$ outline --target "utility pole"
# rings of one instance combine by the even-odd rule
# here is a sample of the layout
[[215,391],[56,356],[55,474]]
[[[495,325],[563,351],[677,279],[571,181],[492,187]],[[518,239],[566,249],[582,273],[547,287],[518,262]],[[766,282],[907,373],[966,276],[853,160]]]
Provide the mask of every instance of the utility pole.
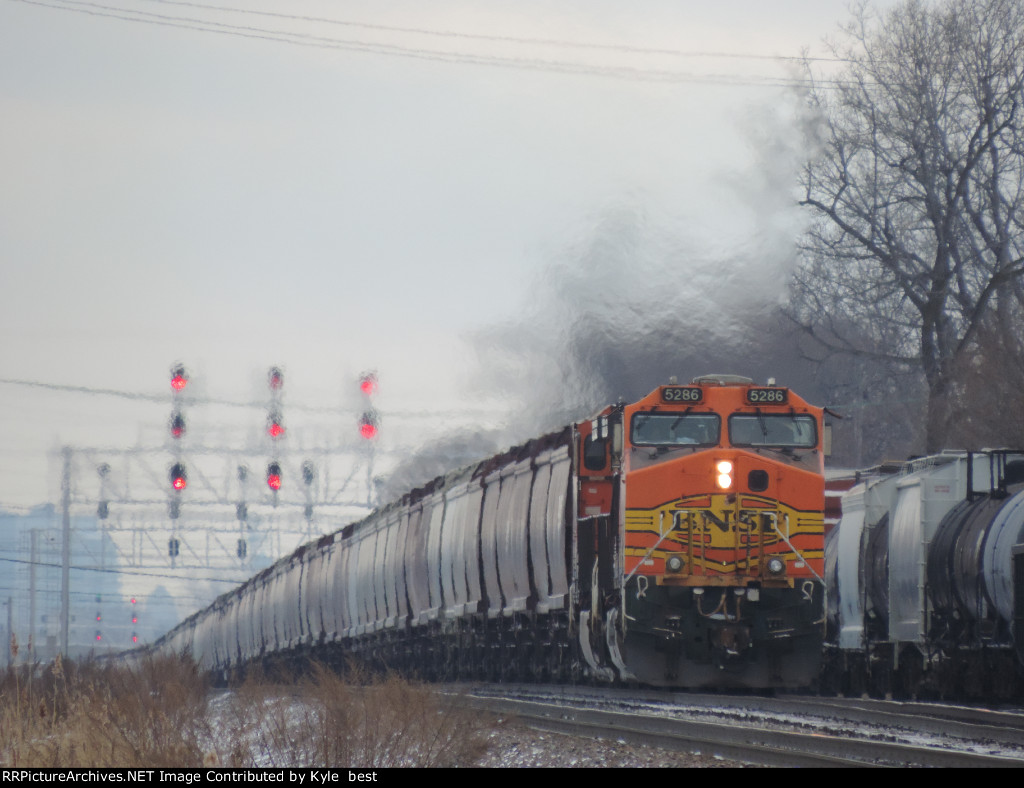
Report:
[[38,558],[37,545],[38,529],[30,529],[30,557],[29,580],[29,632],[27,644],[29,663],[34,665],[36,651],[35,636],[37,631],[36,624],[36,570]]
[[8,597],[7,604],[7,629],[8,635],[6,647],[7,647],[7,664],[9,668],[12,665],[14,660],[14,651],[13,647],[14,643],[13,626],[13,597]]
[[68,658],[70,606],[70,554],[71,550],[70,541],[71,536],[70,519],[71,491],[71,461],[72,451],[70,447],[63,448],[62,495],[62,549],[61,564],[62,568],[61,583],[61,595],[60,648],[63,657]]

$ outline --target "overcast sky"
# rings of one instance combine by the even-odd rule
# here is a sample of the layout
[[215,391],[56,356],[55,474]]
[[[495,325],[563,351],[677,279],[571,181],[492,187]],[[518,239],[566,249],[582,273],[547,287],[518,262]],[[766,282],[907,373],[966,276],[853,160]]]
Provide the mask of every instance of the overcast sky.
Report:
[[[379,369],[382,409],[444,411],[478,403],[499,413],[502,406],[473,380],[487,377],[487,355],[472,338],[483,328],[512,324],[537,301],[544,270],[565,260],[610,213],[630,211],[707,260],[755,258],[764,242],[790,244],[799,227],[787,181],[792,165],[793,56],[827,54],[820,41],[847,15],[845,0],[616,1],[400,2],[106,0],[0,0],[0,379],[165,394],[170,363],[183,360],[206,395],[240,401],[254,399],[268,364],[284,365],[290,403],[341,408],[359,370]],[[28,505],[52,498],[55,478],[46,453],[59,445],[123,445],[161,431],[168,406],[0,383],[0,505]],[[341,430],[351,417],[320,412],[314,418]]]

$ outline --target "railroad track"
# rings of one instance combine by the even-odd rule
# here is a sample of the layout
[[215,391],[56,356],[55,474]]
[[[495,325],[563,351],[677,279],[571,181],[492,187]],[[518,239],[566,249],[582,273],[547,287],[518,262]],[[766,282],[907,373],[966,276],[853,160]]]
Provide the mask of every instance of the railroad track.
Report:
[[463,698],[473,707],[515,717],[523,723],[540,730],[579,736],[614,739],[670,750],[704,753],[753,764],[777,766],[827,766],[1024,767],[1024,715],[963,707],[821,698],[774,698],[578,688],[540,689],[533,687],[463,687]]

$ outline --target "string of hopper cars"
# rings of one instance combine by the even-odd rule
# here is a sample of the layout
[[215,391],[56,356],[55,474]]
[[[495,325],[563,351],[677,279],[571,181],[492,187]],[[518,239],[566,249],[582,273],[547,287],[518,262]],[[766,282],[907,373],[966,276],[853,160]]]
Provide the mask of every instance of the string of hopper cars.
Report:
[[435,480],[353,524],[304,546],[198,612],[146,650],[190,654],[204,669],[226,678],[266,659],[315,658],[335,665],[351,659],[432,679],[598,680],[699,688],[780,688],[818,686],[825,692],[993,697],[1021,696],[1024,631],[1024,472],[1024,452],[951,452],[861,472],[842,500],[842,518],[825,539],[824,414],[787,388],[730,375],[708,375],[682,386],[671,380],[635,403],[611,405],[587,419]]
[[572,680],[622,680],[657,686],[754,688],[807,686],[818,673],[824,627],[824,492],[823,413],[786,388],[729,375],[708,375],[682,386],[671,380],[635,403],[610,405],[592,417],[435,480],[353,524],[302,547],[195,614],[150,647],[149,651],[190,654],[204,669],[227,677],[263,660],[311,657],[336,664],[350,658],[428,678]]

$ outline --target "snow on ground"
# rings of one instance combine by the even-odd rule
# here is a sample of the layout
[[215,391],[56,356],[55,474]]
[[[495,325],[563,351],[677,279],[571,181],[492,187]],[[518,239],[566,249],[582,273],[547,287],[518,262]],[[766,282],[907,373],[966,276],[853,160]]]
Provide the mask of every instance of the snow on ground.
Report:
[[[425,757],[422,744],[410,746],[409,739],[415,736],[398,729],[370,740],[358,732],[346,737],[351,743],[346,750],[328,755],[325,763],[320,736],[309,732],[329,728],[321,718],[323,711],[315,702],[305,701],[296,695],[276,694],[259,698],[241,698],[228,691],[214,696],[209,709],[213,732],[207,755],[207,765],[268,767],[393,766],[454,765],[435,755]],[[479,746],[471,745],[460,751],[458,765],[485,768],[553,768],[732,767],[743,765],[711,754],[677,752],[618,741],[580,737],[539,731],[510,719],[488,715],[474,718],[472,723],[463,722],[463,730],[480,741]],[[448,745],[448,751],[459,749]]]

